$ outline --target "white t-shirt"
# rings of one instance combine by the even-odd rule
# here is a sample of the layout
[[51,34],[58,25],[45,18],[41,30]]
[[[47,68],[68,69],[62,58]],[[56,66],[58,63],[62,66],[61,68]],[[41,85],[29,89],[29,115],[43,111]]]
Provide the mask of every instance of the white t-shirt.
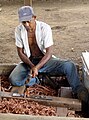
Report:
[[[52,45],[53,45],[52,31],[50,26],[47,24],[43,22],[37,21],[36,19],[36,28],[35,32],[37,44],[40,49],[42,52],[43,54],[45,52],[45,48],[50,47]],[[15,38],[16,42],[15,43],[17,47],[24,48],[25,55],[26,54],[29,58],[31,55],[30,50],[28,42],[28,38],[26,29],[25,28],[21,23],[20,25],[16,27],[15,32]]]

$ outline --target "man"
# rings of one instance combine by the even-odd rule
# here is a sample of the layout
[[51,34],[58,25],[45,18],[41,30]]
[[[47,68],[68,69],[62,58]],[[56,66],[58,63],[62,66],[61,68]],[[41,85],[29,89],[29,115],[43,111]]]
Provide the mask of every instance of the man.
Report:
[[[18,54],[20,58],[22,61],[22,63],[18,64],[16,67],[12,72],[9,78],[12,85],[17,86],[23,86],[25,83],[28,87],[36,82],[35,80],[36,76],[37,78],[38,72],[45,72],[59,74],[65,74],[70,85],[72,87],[73,93],[77,94],[78,98],[82,101],[87,105],[88,103],[88,93],[87,89],[83,86],[79,79],[77,71],[75,64],[71,61],[67,60],[61,60],[60,58],[56,58],[52,56],[52,50],[53,42],[52,33],[51,29],[49,25],[43,22],[39,21],[36,20],[36,17],[33,11],[33,8],[29,6],[24,6],[20,8],[18,12],[19,16],[20,25],[16,27],[15,31],[15,35],[16,43]],[[29,75],[30,73],[32,76],[32,80],[31,78],[30,83],[26,84],[26,81]]]

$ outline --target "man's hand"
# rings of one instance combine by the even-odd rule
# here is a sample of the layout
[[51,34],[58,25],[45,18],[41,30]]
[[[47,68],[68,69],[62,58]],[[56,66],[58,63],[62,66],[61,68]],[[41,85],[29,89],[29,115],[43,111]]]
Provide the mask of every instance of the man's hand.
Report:
[[31,73],[33,78],[37,76],[38,74],[38,70],[36,66],[34,67],[32,67],[30,71],[30,75]]

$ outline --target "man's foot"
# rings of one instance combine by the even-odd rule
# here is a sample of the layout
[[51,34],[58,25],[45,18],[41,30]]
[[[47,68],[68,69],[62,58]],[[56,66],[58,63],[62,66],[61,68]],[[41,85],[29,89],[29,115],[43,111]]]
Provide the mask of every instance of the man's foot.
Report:
[[83,117],[87,117],[85,118],[89,117],[89,102],[85,103],[87,102],[82,101],[82,113]]
[[82,101],[82,112],[83,112],[85,116],[89,117],[89,95],[88,91],[85,87],[81,86],[77,89],[77,93],[78,99]]

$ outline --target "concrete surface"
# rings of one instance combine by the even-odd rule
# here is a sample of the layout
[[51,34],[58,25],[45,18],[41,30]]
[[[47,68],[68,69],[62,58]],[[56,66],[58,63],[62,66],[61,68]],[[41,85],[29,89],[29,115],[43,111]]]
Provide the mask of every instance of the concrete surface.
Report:
[[27,115],[13,114],[6,114],[0,113],[0,120],[89,120],[89,118],[81,118],[67,117],[62,117],[48,116],[35,116]]

